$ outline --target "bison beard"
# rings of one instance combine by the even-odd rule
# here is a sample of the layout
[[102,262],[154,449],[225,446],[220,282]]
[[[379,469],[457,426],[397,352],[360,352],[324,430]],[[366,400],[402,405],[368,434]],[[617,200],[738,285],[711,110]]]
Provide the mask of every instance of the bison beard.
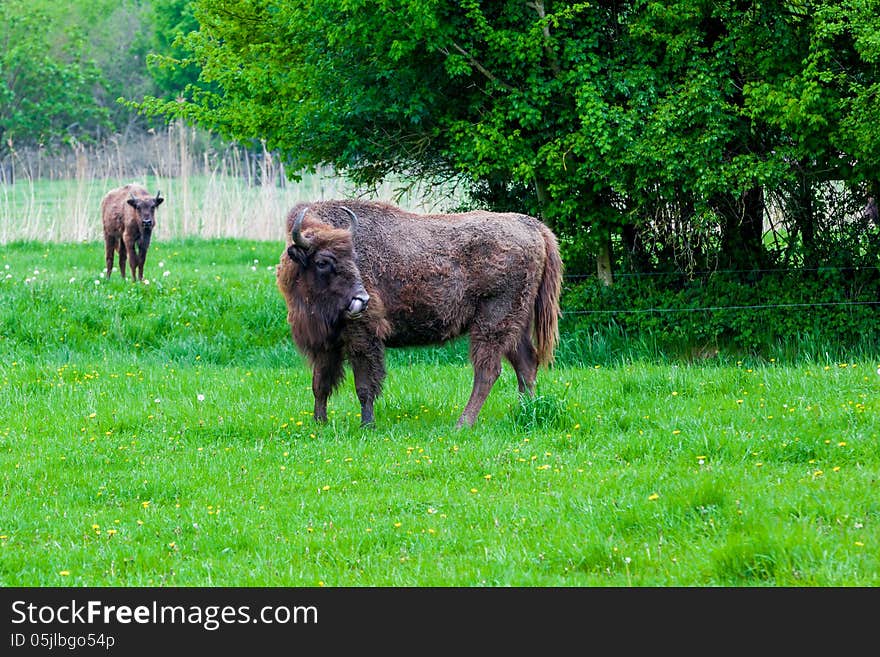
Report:
[[559,300],[563,267],[554,234],[537,219],[523,214],[479,211],[456,214],[417,215],[386,203],[351,200],[297,204],[287,216],[288,239],[277,269],[277,284],[286,301],[292,338],[312,366],[315,421],[327,420],[327,400],[342,379],[344,362],[348,360],[353,372],[363,426],[374,423],[373,405],[385,379],[384,352],[386,347],[438,344],[469,333],[474,379],[471,395],[456,424],[472,426],[501,371],[501,357],[508,359],[516,374],[520,393],[533,395],[538,366],[551,364],[558,339]]

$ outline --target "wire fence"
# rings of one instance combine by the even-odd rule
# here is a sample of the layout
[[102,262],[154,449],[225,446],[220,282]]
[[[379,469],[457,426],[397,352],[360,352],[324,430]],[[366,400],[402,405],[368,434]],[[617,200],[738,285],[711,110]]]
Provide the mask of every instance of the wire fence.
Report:
[[[857,266],[830,266],[787,268],[726,269],[698,270],[683,272],[623,272],[615,274],[616,279],[660,277],[672,277],[679,278],[683,277],[698,278],[721,274],[734,274],[738,275],[749,274],[797,273],[843,271],[879,271],[880,267],[861,265]],[[564,276],[565,280],[583,280],[595,278],[596,274],[580,273],[578,274],[568,274]]]
[[569,310],[563,309],[563,314],[568,315],[608,314],[634,314],[667,313],[712,312],[731,310],[758,310],[792,308],[827,307],[836,306],[875,306],[880,305],[880,301],[842,301],[840,302],[823,302],[768,304],[719,306],[690,307],[682,308],[652,308],[630,309],[598,309],[594,310],[586,309]]
[[[792,302],[758,303],[671,307],[621,308],[562,308],[562,316],[671,314],[678,313],[717,312],[730,311],[747,311],[841,307],[873,307],[880,306],[880,300],[848,299],[832,301],[826,300]],[[880,266],[826,266],[793,268],[727,269],[681,272],[631,272],[616,274],[615,278],[624,280],[653,279],[664,277],[672,279],[686,278],[695,283],[710,276],[725,275],[737,276],[748,275],[781,274],[795,276],[812,273],[855,272],[879,272]],[[596,279],[595,274],[565,274],[564,282]]]

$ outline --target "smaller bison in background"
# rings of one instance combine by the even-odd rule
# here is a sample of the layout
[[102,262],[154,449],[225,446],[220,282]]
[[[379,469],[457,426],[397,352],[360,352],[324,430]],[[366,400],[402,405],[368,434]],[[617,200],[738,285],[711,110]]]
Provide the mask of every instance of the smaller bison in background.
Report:
[[101,205],[106,262],[106,276],[109,280],[112,271],[115,251],[119,252],[119,267],[121,275],[125,278],[126,263],[128,259],[133,280],[142,280],[145,261],[155,223],[155,210],[164,200],[158,190],[154,197],[142,186],[134,183],[119,187],[108,192],[102,200]]

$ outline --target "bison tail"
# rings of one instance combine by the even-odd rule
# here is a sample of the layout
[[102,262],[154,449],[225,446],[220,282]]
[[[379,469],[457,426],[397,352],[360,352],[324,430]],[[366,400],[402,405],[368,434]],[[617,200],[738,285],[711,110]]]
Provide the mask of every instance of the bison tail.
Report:
[[556,238],[548,228],[542,226],[542,234],[545,244],[545,260],[543,273],[535,301],[534,332],[538,361],[539,365],[549,365],[553,362],[555,350],[559,340],[558,322],[560,311],[559,303],[562,286],[563,265],[560,255]]

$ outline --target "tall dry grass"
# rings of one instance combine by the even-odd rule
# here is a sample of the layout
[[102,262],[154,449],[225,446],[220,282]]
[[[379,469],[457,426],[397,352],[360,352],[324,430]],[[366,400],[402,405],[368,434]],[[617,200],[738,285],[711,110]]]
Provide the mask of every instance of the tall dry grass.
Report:
[[361,197],[388,200],[415,211],[439,211],[454,205],[455,190],[389,182],[370,190],[358,189],[329,169],[302,174],[299,181],[290,181],[283,163],[265,148],[257,153],[234,144],[218,144],[205,133],[179,123],[160,131],[132,136],[117,135],[99,144],[73,143],[51,152],[45,149],[12,150],[0,163],[0,244],[21,240],[68,242],[101,240],[100,202],[106,191],[128,182],[142,183],[152,192],[161,191],[166,200],[157,217],[158,238],[201,237],[223,237],[268,240],[283,239],[286,212],[294,203],[335,198]]

